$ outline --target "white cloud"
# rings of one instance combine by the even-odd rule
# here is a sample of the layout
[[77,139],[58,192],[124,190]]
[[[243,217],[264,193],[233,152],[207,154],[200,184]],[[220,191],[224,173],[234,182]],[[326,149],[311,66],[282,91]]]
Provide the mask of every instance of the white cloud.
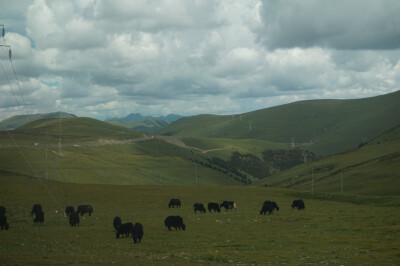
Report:
[[[239,113],[297,100],[324,98],[356,98],[388,93],[399,89],[400,71],[399,28],[392,25],[399,25],[397,13],[399,5],[397,1],[370,1],[360,9],[358,0],[344,1],[288,1],[284,3],[273,1],[230,1],[163,0],[139,1],[83,0],[65,1],[36,0],[17,4],[10,0],[9,13],[0,10],[12,25],[6,25],[7,31],[6,40],[13,48],[13,61],[21,83],[21,88],[32,109],[42,112],[61,110],[84,116],[92,115],[98,118],[124,116],[132,112],[155,115],[174,113],[189,115],[200,113],[216,113],[220,114]],[[4,69],[0,75],[0,89],[3,93],[10,89],[6,76],[11,80],[12,86],[16,86],[11,66],[7,60],[7,53],[0,51],[0,59]],[[3,114],[16,114],[12,93],[0,100],[0,108]]]

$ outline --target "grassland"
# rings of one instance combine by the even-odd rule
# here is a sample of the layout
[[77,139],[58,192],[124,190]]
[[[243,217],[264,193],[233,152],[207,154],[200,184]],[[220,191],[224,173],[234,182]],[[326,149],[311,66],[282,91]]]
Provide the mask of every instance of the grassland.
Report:
[[349,150],[356,147],[365,139],[370,140],[390,129],[400,124],[400,91],[385,95],[368,98],[352,100],[322,100],[302,101],[260,110],[243,114],[225,116],[209,115],[200,115],[181,119],[164,128],[156,133],[188,137],[218,138],[235,139],[259,139],[279,143],[289,143],[292,137],[297,145],[302,145],[321,156],[325,156]]
[[[0,230],[0,263],[7,265],[104,264],[130,265],[134,264],[151,265],[231,264],[274,265],[278,264],[301,265],[400,265],[400,193],[399,188],[400,128],[394,128],[360,148],[325,158],[316,162],[303,164],[263,180],[252,186],[245,186],[227,174],[195,163],[197,159],[216,157],[226,159],[234,151],[253,154],[261,158],[261,152],[266,149],[288,149],[288,144],[256,139],[234,139],[188,137],[181,140],[188,146],[171,144],[165,141],[89,118],[73,118],[36,121],[17,130],[0,133],[0,205],[6,207],[10,231]],[[131,238],[115,239],[112,221],[115,216],[120,216],[124,222],[142,222],[145,234],[142,244],[134,245]],[[94,208],[94,215],[82,217],[80,228],[71,228],[62,213],[66,205],[91,204]],[[191,206],[195,203],[220,202],[224,200],[234,200],[238,207],[237,211],[206,214],[194,214]],[[187,227],[186,231],[167,231],[162,222],[169,215],[182,215]],[[29,213],[33,203],[41,203],[45,212],[45,224],[35,226]],[[259,211],[263,200],[276,200],[281,210],[271,215],[260,216]],[[291,202],[298,197],[304,199],[307,210],[299,212],[290,208]],[[169,198],[180,198],[183,204],[181,209],[167,209]],[[344,193],[340,193],[340,172],[344,175]],[[314,178],[314,193],[310,193],[311,170]],[[222,117],[214,116],[215,122]]]
[[[321,194],[310,197],[309,192],[301,194],[306,204],[306,210],[300,212],[290,208],[291,201],[300,195],[290,190],[261,187],[199,186],[134,186],[69,184],[56,182],[40,182],[36,179],[0,173],[1,205],[6,207],[10,230],[0,230],[0,255],[2,264],[9,265],[101,264],[108,265],[147,265],[231,264],[274,265],[278,264],[301,265],[396,265],[400,263],[400,217],[398,197],[371,198],[362,196],[344,197]],[[134,245],[131,238],[116,239],[112,225],[113,217],[119,215],[123,221],[140,222],[144,227],[143,243]],[[235,200],[238,207],[237,211],[206,214],[194,214],[191,206],[196,202],[203,202]],[[62,213],[66,205],[93,204],[94,210],[92,216],[84,216],[79,227],[71,228]],[[186,231],[167,231],[162,222],[167,215],[181,215],[187,227]],[[45,213],[45,224],[34,225],[29,215],[30,209],[34,203],[41,203]],[[260,217],[259,212],[262,202],[267,199],[276,201],[280,207],[280,212]],[[180,198],[183,204],[181,209],[168,209],[167,204],[170,198]]]

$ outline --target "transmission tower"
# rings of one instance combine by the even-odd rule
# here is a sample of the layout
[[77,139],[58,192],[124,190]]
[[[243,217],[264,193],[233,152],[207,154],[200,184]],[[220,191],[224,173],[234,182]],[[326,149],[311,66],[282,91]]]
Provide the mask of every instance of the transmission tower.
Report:
[[293,147],[295,147],[295,137],[292,137],[290,138],[291,142],[290,146]]

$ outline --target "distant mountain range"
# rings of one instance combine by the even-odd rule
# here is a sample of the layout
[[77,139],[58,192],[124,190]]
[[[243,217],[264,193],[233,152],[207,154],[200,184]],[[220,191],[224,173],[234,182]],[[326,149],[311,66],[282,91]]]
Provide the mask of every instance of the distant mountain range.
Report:
[[166,116],[157,117],[149,116],[144,116],[139,113],[131,113],[125,117],[119,118],[108,118],[104,121],[117,121],[132,122],[136,122],[143,121],[147,119],[158,119],[170,122],[173,122],[183,117],[183,116],[178,115],[174,114],[170,114]]
[[120,126],[128,128],[136,131],[145,132],[151,133],[159,130],[167,126],[171,123],[183,117],[175,114],[170,114],[166,116],[156,117],[148,116],[144,116],[139,113],[132,113],[127,116],[122,118],[109,118],[105,120],[107,122],[111,124]]
[[[144,116],[139,113],[132,113],[127,116],[122,118],[109,118],[105,120],[107,123],[128,128],[136,131],[145,132],[154,132],[163,128],[173,122],[183,117],[183,116],[172,114],[165,116],[158,117]],[[16,129],[28,123],[38,120],[42,119],[57,118],[65,118],[78,117],[75,115],[63,112],[53,112],[51,113],[38,114],[26,115],[19,115],[13,116],[0,122],[0,131]]]

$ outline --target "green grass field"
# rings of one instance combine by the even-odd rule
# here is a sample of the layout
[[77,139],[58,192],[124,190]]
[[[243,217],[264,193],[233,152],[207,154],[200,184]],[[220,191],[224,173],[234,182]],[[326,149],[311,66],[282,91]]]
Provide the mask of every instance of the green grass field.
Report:
[[[274,265],[278,264],[301,265],[398,265],[400,261],[400,197],[374,197],[319,194],[313,196],[308,193],[262,187],[218,186],[168,186],[90,185],[40,181],[36,179],[1,173],[0,177],[1,205],[6,207],[10,230],[0,230],[0,251],[1,263],[5,265],[50,265],[61,264],[150,265],[159,264],[163,265],[218,264]],[[131,238],[116,239],[112,224],[114,216],[120,216],[124,222],[141,222],[144,228],[144,237],[141,244],[134,245]],[[237,211],[216,213],[194,214],[191,206],[196,202],[207,203],[212,201],[219,202],[223,200],[234,200],[237,204]],[[92,216],[82,216],[80,227],[71,228],[62,213],[66,205],[91,204],[95,208]],[[169,215],[181,215],[187,227],[186,231],[167,231],[162,222]],[[34,203],[41,203],[45,214],[45,224],[35,226],[29,213]],[[276,201],[280,207],[280,211],[271,215],[260,216],[259,212],[262,202],[267,199]],[[305,212],[290,209],[291,201],[303,196],[306,206]],[[167,205],[170,198],[181,198],[182,208],[169,209]]]
[[76,146],[72,145],[63,147],[61,156],[59,155],[57,146],[49,147],[47,153],[47,166],[46,162],[46,147],[40,146],[24,146],[17,149],[13,147],[6,147],[0,148],[0,170],[46,179],[46,171],[48,179],[65,182],[99,184],[105,184],[168,185],[196,185],[196,171],[197,173],[197,185],[240,185],[239,182],[226,175],[222,175],[218,172],[206,167],[197,164],[187,159],[194,155],[188,150],[157,140],[151,140],[129,144],[122,144],[94,146]]

